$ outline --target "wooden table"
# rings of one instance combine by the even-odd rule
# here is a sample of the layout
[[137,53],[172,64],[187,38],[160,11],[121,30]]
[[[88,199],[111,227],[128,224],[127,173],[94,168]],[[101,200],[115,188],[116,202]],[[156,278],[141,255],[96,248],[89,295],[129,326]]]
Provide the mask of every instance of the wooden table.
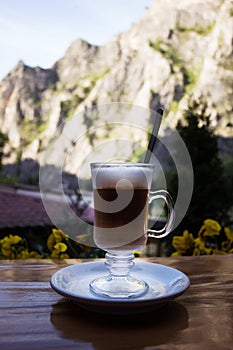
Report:
[[191,286],[185,293],[174,301],[171,301],[161,309],[147,314],[135,316],[105,316],[83,310],[59,295],[52,290],[49,283],[50,276],[57,270],[69,264],[85,262],[87,260],[70,260],[59,262],[54,262],[50,260],[24,261],[0,261],[0,349],[21,349],[25,350],[39,349],[122,350],[134,350],[175,349],[220,350],[233,349],[233,255],[220,256],[187,257],[175,258],[150,258],[145,260],[150,262],[162,264],[177,268],[187,274],[191,281]]

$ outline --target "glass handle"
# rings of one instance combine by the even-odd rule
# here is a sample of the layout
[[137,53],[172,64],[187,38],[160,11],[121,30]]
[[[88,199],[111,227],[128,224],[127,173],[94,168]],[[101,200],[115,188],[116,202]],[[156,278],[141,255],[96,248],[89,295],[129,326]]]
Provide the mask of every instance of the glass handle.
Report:
[[155,200],[159,199],[163,199],[165,201],[168,211],[167,217],[167,221],[165,225],[162,229],[158,230],[150,229],[148,231],[148,237],[161,238],[162,238],[168,235],[172,230],[175,217],[174,212],[174,206],[172,198],[168,192],[164,190],[158,190],[160,191],[149,192],[149,204],[150,204]]

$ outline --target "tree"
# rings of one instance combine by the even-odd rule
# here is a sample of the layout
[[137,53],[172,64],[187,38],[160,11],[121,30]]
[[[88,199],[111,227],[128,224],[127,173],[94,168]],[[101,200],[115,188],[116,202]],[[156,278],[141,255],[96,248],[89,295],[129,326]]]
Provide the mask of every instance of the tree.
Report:
[[[218,155],[218,147],[217,138],[210,126],[210,116],[208,115],[206,103],[194,101],[185,114],[185,118],[183,122],[178,122],[177,129],[184,141],[188,150],[192,161],[194,174],[194,186],[193,193],[190,205],[186,215],[178,229],[189,229],[193,232],[197,232],[204,220],[208,218],[216,220],[226,225],[229,219],[229,211],[231,204],[230,194],[232,189],[228,188],[229,184],[225,177],[222,162]],[[174,190],[174,177],[171,181]]]

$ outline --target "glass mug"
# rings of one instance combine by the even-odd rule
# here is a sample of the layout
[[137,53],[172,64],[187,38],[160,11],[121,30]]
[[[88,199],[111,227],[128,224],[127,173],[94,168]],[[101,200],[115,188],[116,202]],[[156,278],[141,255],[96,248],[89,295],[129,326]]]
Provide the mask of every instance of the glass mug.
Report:
[[[92,182],[94,197],[94,242],[100,248],[106,251],[106,265],[109,270],[109,274],[91,281],[90,286],[91,291],[98,295],[114,298],[128,298],[141,296],[147,292],[149,287],[145,281],[137,279],[130,275],[130,270],[134,265],[134,257],[133,252],[142,248],[147,243],[147,237],[152,237],[161,238],[167,236],[172,229],[174,218],[173,200],[167,191],[163,190],[152,192],[150,190],[154,166],[153,164],[118,162],[110,162],[108,163],[91,163]],[[150,203],[157,199],[163,199],[167,207],[167,221],[164,227],[160,230],[156,230],[148,229],[148,207]]]

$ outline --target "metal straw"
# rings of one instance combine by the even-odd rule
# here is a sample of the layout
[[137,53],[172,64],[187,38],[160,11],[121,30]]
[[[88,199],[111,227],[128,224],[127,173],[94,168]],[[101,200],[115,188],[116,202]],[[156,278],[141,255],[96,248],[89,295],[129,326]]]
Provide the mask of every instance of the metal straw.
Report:
[[164,111],[162,108],[158,108],[156,112],[156,116],[155,121],[153,127],[152,134],[151,132],[150,138],[147,149],[146,154],[144,159],[144,163],[149,163],[150,161],[151,155],[153,152],[157,138],[158,133],[162,119],[162,118]]

